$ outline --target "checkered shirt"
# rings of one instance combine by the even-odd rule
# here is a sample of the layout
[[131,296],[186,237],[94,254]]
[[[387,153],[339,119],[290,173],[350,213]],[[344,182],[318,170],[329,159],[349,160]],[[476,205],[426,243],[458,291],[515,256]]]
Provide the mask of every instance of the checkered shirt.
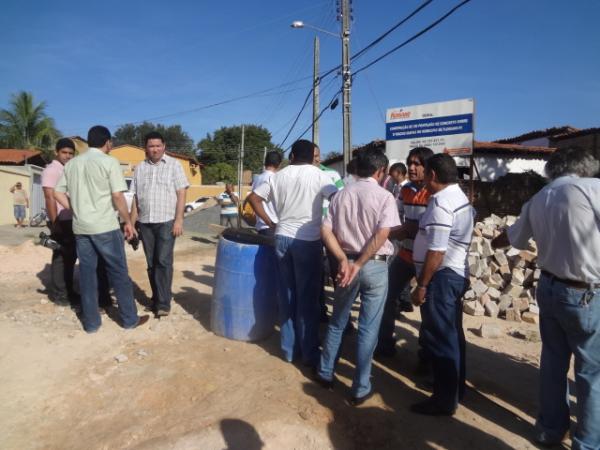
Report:
[[175,216],[177,199],[176,191],[190,187],[181,164],[175,159],[165,154],[156,165],[147,159],[135,167],[131,191],[136,195],[138,211],[138,220],[142,223],[161,223],[173,220]]

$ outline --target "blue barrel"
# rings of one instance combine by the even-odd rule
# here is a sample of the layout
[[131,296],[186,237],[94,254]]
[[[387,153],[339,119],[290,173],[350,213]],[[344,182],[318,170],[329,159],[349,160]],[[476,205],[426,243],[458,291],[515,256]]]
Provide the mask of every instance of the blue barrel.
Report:
[[235,242],[221,236],[217,249],[214,284],[211,306],[211,328],[215,334],[231,339],[245,341],[254,341],[266,338],[273,332],[277,314],[276,294],[277,290],[277,277],[273,276],[277,268],[273,247],[262,245]]

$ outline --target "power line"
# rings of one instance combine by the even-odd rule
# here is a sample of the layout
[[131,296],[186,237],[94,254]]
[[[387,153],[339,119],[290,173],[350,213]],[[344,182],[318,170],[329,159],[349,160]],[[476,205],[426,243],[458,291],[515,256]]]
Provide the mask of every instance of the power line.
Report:
[[425,28],[420,31],[411,37],[392,49],[354,72],[353,77],[377,63],[391,54],[395,52],[408,44],[432,29],[438,25],[455,12],[460,8],[472,0],[464,0],[454,7],[445,14]]

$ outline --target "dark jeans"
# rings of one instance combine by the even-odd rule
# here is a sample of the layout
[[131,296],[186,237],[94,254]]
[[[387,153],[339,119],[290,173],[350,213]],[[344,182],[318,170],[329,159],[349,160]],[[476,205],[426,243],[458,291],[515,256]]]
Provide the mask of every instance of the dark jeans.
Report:
[[394,337],[396,316],[396,301],[404,289],[409,285],[410,281],[415,275],[414,265],[406,262],[398,256],[395,256],[389,266],[389,284],[385,306],[379,332],[378,349],[383,350],[391,350],[395,348],[395,341]]
[[285,359],[291,363],[297,353],[301,355],[302,361],[305,365],[316,366],[319,360],[319,298],[322,270],[322,240],[312,241],[305,241],[276,234],[275,239],[276,245],[275,249],[279,267],[279,308],[281,347]]
[[175,242],[175,238],[172,233],[173,225],[173,221],[158,223],[139,223],[139,229],[147,263],[147,270],[152,292],[152,307],[154,311],[162,310],[166,311],[170,311],[170,306],[172,294],[173,264],[173,251]]
[[86,332],[95,332],[101,326],[101,319],[98,307],[98,281],[97,270],[99,258],[103,260],[110,285],[114,288],[119,308],[118,308],[121,319],[121,325],[125,328],[134,328],[138,322],[137,310],[133,295],[132,283],[128,275],[123,236],[119,229],[108,232],[91,235],[76,235],[76,244],[77,252],[80,262],[80,279],[82,315],[82,323]]
[[52,239],[59,243],[61,248],[52,252],[51,271],[51,293],[54,300],[63,301],[69,300],[72,305],[79,303],[75,299],[73,285],[73,276],[75,263],[77,258],[75,242],[75,237],[73,233],[71,220],[57,220],[54,224],[50,224],[51,234]]
[[459,400],[463,397],[465,388],[465,337],[462,325],[462,297],[468,286],[468,280],[447,267],[436,272],[432,278],[427,288],[425,303],[420,307],[422,320],[421,329],[421,343],[430,358],[432,363],[434,379],[433,398],[440,407],[449,411],[455,409]]

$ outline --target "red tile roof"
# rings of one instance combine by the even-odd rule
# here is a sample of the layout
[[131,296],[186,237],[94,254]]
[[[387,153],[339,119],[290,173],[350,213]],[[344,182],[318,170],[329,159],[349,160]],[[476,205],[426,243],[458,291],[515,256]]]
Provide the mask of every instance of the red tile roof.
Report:
[[485,142],[475,141],[474,149],[474,153],[515,153],[535,155],[546,154],[552,154],[556,149],[551,147],[533,146],[525,146],[517,144],[492,142]]
[[525,133],[521,135],[515,137],[497,140],[494,142],[503,143],[513,143],[525,141],[538,138],[546,137],[550,137],[550,138],[568,133],[579,131],[577,128],[567,125],[559,127],[554,127],[543,130],[538,130]]
[[553,140],[556,141],[572,138],[583,136],[591,134],[600,134],[600,127],[594,127],[592,128],[582,129],[558,135],[553,137]]
[[25,160],[41,155],[41,151],[36,150],[24,149],[0,149],[0,163],[4,163],[19,164],[25,162]]

